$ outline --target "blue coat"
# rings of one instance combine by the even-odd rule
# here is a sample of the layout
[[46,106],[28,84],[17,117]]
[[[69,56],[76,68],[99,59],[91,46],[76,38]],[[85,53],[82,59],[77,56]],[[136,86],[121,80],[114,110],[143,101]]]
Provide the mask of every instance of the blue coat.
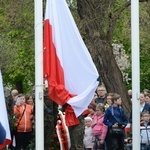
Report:
[[0,122],[0,144],[3,144],[5,142],[6,136],[6,132],[4,128]]
[[122,108],[115,106],[111,105],[113,106],[111,106],[108,108],[107,109],[104,116],[104,124],[108,126],[108,127],[112,127],[115,123],[120,123],[125,126],[126,126],[128,122],[124,111]]

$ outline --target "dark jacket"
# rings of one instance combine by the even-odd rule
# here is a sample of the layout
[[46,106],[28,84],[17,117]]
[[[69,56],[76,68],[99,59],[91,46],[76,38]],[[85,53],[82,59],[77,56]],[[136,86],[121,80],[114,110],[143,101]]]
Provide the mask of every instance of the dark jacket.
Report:
[[150,114],[150,104],[145,103],[145,105],[142,111],[142,112],[147,111],[149,111]]
[[104,116],[104,124],[108,126],[110,128],[116,123],[118,123],[126,126],[128,122],[124,111],[122,108],[117,106],[118,107],[116,107],[112,105],[113,106],[111,106],[108,108],[107,109]]
[[6,136],[6,132],[4,128],[0,122],[0,144],[3,144],[5,142]]
[[[148,111],[150,114],[150,104],[145,103],[144,107],[141,113],[145,111]],[[132,110],[130,114],[129,122],[132,123]]]
[[95,99],[95,103],[97,104],[101,103],[105,105],[106,103],[106,98],[101,98],[99,97]]

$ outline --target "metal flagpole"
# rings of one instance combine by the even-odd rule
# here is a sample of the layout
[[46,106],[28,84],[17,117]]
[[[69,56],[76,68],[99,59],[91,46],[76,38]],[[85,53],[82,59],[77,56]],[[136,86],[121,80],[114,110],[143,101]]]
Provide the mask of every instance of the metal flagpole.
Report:
[[43,101],[43,15],[42,0],[35,0],[34,2],[34,6],[35,14],[34,12],[35,18],[35,112],[35,126],[36,144],[36,150],[44,150],[44,122],[43,115],[44,117],[43,106],[44,108]]
[[133,148],[131,149],[136,150],[140,150],[140,102],[139,98],[140,88],[140,71],[139,52],[139,0],[131,0],[131,36],[132,54],[132,126]]

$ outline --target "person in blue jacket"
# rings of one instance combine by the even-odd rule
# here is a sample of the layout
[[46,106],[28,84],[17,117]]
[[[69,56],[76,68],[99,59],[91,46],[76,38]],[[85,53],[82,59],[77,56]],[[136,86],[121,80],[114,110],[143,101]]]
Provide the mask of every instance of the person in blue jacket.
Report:
[[[106,109],[104,117],[104,124],[108,126],[108,130],[106,138],[106,142],[107,150],[124,150],[124,129],[128,122],[124,111],[122,107],[121,108],[122,99],[121,101],[121,96],[119,94],[113,93],[112,98],[112,105]],[[121,132],[113,133],[112,130],[113,128],[117,128],[117,129],[121,130]]]
[[4,128],[0,122],[0,145],[4,143],[6,138],[6,132]]

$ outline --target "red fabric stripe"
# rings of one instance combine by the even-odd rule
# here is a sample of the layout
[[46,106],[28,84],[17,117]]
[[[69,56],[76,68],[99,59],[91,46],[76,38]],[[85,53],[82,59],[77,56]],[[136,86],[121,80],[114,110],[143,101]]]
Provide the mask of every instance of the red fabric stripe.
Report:
[[44,29],[44,76],[48,81],[48,94],[51,99],[55,102],[60,105],[64,105],[70,98],[74,96],[74,95],[69,93],[65,88],[64,79],[64,74],[63,69],[57,56],[56,51],[54,44],[52,40],[52,27],[49,22],[49,20],[45,20]]
[[1,145],[0,144],[0,149],[2,149],[6,147],[7,144],[8,146],[11,142],[11,140],[7,139],[6,139],[4,143]]
[[[52,27],[49,22],[49,20],[45,20],[44,29],[44,55],[43,53],[44,59],[44,77],[47,79],[48,83],[48,94],[51,99],[59,105],[63,105],[66,104],[69,99],[76,95],[71,94],[65,89],[64,74],[63,69],[57,56],[56,51],[54,44],[52,40]],[[66,108],[66,113],[65,117],[66,123],[67,126],[71,126],[79,124],[79,120],[77,119],[73,110],[71,106],[68,105]]]

